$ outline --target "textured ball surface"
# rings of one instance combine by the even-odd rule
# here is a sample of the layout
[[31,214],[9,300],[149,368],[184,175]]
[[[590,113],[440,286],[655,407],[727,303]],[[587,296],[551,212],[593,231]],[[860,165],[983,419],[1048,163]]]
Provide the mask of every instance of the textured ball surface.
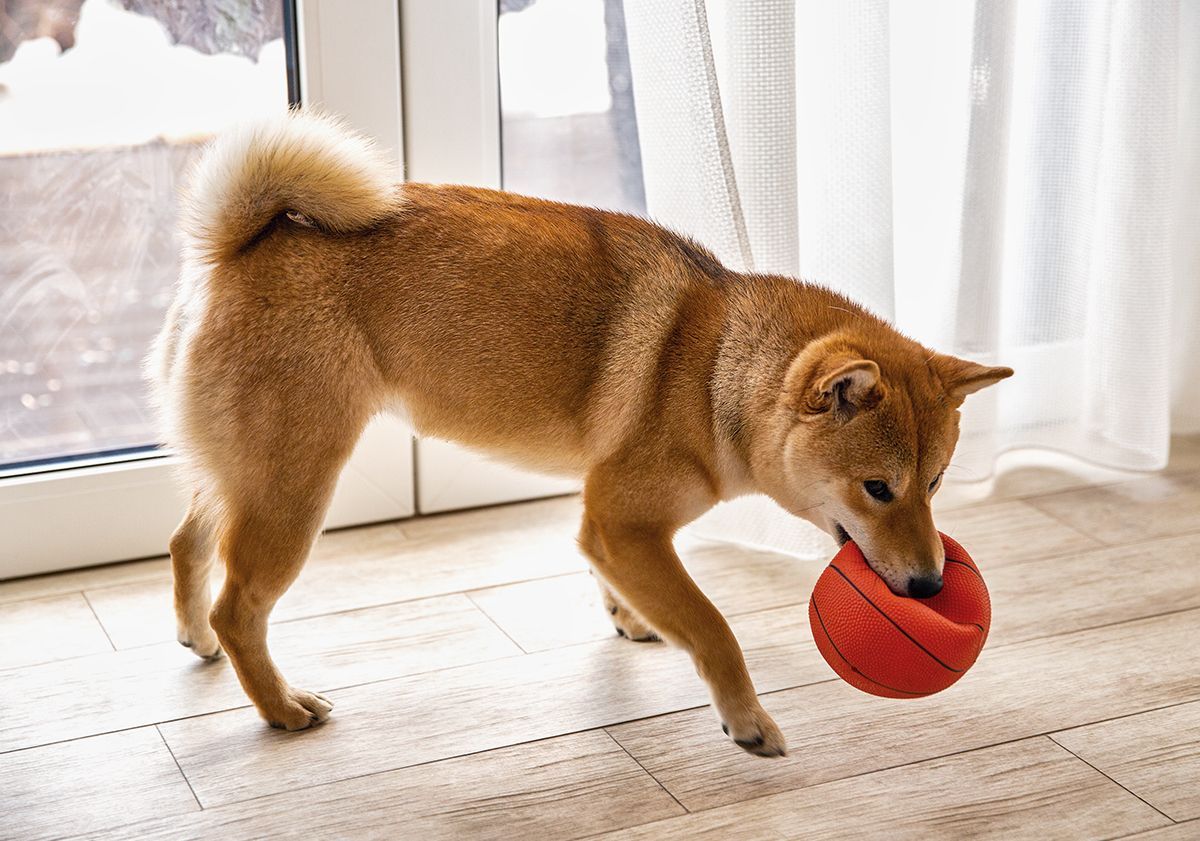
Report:
[[957,542],[942,534],[946,558],[943,589],[935,596],[921,600],[896,595],[868,565],[862,553],[852,541],[845,544],[818,579],[809,602],[810,626],[819,651],[838,675],[855,687],[870,694],[893,698],[921,697],[943,690],[957,681],[975,662],[987,638],[991,616],[990,596],[974,562]]

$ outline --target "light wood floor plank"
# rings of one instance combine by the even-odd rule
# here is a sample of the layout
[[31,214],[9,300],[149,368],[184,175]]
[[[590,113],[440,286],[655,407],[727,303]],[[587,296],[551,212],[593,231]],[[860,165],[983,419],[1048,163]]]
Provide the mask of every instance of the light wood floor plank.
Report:
[[958,541],[971,555],[985,573],[1000,566],[1036,559],[1043,559],[1100,547],[1102,543],[1038,510],[1024,501],[1009,501],[937,512],[934,517],[938,529]]
[[154,817],[175,816],[200,808],[156,728],[149,727],[0,755],[0,838],[28,840],[63,837]]
[[[174,642],[12,670],[2,674],[5,711],[0,717],[0,752],[238,707],[248,704],[226,658],[206,664]],[[281,624],[272,629],[272,648],[283,671],[298,685],[316,691],[512,655],[520,652],[465,596],[456,595]],[[247,719],[255,719],[253,711],[246,710]]]
[[[396,524],[384,524],[362,528],[337,531],[321,536],[301,576],[276,607],[271,619],[276,622],[343,610],[350,610],[401,600],[408,597],[393,595],[387,588],[393,582],[386,570],[397,566],[407,539]],[[125,583],[98,580],[84,591],[114,644],[119,649],[173,640],[175,636],[171,572],[168,564],[160,574]],[[213,569],[212,592],[219,592],[224,570],[218,562]],[[374,598],[367,597],[367,583],[375,584]]]
[[683,813],[682,809],[602,731],[591,731],[272,796],[177,818],[138,824],[97,836],[103,838],[138,838],[278,837],[381,839],[411,838],[432,841],[471,838],[535,838],[541,841],[575,838]]
[[1053,734],[1054,740],[1157,808],[1177,822],[1200,817],[1200,703],[1192,703],[1149,712]]
[[928,761],[751,800],[606,835],[604,839],[680,839],[740,837],[735,830],[740,826],[777,832],[785,838],[805,839],[878,837],[892,839],[1032,838],[1045,839],[1102,838],[1168,824],[1163,816],[1046,738],[1035,738],[960,755]]
[[0,603],[0,640],[5,641],[0,647],[0,670],[112,650],[112,646],[83,595],[79,592],[30,600]]
[[[395,523],[323,534],[300,576],[276,606],[271,620],[277,622],[463,591],[588,569],[576,546],[578,501],[569,498],[543,501],[438,518],[403,527]],[[114,644],[121,649],[174,639],[175,630],[170,579],[168,575],[112,587],[89,588],[86,593]],[[213,577],[214,592],[218,591],[223,574],[218,564]]]
[[92,587],[121,585],[149,579],[170,580],[170,561],[164,557],[144,560],[132,561],[67,572],[5,580],[0,580],[0,603],[32,599],[81,591]]
[[[727,807],[686,815],[673,820],[662,820],[632,828],[599,835],[588,841],[615,841],[620,838],[629,841],[786,841],[790,837],[779,827],[786,819],[777,820],[770,811],[761,819],[748,810]],[[789,820],[806,822],[806,816],[794,815]],[[773,801],[763,799],[767,808],[779,808]],[[862,837],[873,838],[869,832]],[[846,836],[834,835],[839,839]]]
[[[162,725],[167,740],[205,807],[287,789],[291,786],[331,781],[355,774],[377,772],[707,704],[707,692],[684,653],[660,644],[638,644],[615,637],[601,641],[326,693],[337,705],[330,723],[298,736],[268,729],[248,709],[186,719]],[[761,691],[828,678],[828,672],[804,626],[804,611],[790,608],[738,617],[731,624],[746,649],[749,666]],[[709,738],[730,752],[738,751],[721,734],[715,715],[706,708]]]
[[[1104,546],[1023,502],[1006,502],[945,513],[938,525],[965,544],[984,569],[990,583],[994,574],[1002,597],[1015,590],[1014,611],[1002,614],[1000,638],[1046,634],[1046,617],[1038,612],[1048,598],[1060,595],[1061,586],[1054,584],[1066,574],[1056,567],[1001,575],[1000,569],[1035,558],[1058,557]],[[582,573],[474,591],[469,596],[527,651],[538,651],[607,637],[614,633],[591,576]],[[827,560],[813,561],[721,543],[693,542],[680,550],[686,565],[701,588],[727,617],[784,605],[805,603]],[[1096,620],[1095,613],[1104,614],[1111,594],[1098,592],[1092,599],[1057,599],[1052,606],[1056,620],[1053,633],[1085,626],[1088,621],[1114,621],[1153,613],[1159,610],[1117,614]],[[1057,624],[1065,606],[1078,606],[1076,623]],[[1154,582],[1171,578],[1156,562],[1148,569]],[[1094,590],[1111,586],[1114,570],[1104,570],[1104,585],[1086,581]],[[1033,585],[1044,589],[1043,599],[1031,602],[1025,598]],[[1128,597],[1137,599],[1147,587],[1134,590],[1122,586]],[[1092,560],[1075,564],[1090,576]],[[1139,602],[1149,602],[1158,596],[1156,589]],[[1159,590],[1171,588],[1169,579]]]
[[1200,820],[1192,820],[1129,835],[1120,836],[1120,841],[1196,841],[1200,836]]
[[769,763],[730,750],[711,734],[711,716],[699,709],[611,727],[610,732],[690,810],[706,809],[757,796],[1085,724],[1172,703],[1200,700],[1200,649],[1194,644],[1200,624],[1199,610],[987,649],[971,672],[952,688],[925,699],[895,701],[868,696],[837,680],[772,694],[763,701],[789,738],[789,756]]
[[1169,612],[1200,607],[1200,533],[1118,547],[1113,547],[1041,561],[1032,561],[983,571],[993,603],[993,624],[988,646],[1067,632]]
[[[1006,556],[1002,542],[1014,540],[999,527],[1008,513],[1034,512],[1035,518],[1049,518],[1017,502],[971,510],[977,524],[995,524],[995,537],[977,533],[984,572],[994,604],[991,646],[1148,616],[1168,611],[1200,607],[1200,565],[1193,560],[1200,555],[1200,534],[1143,543],[1128,547],[1113,547],[1024,562]],[[612,636],[612,624],[602,605],[593,578],[582,573],[471,592],[470,597],[526,651],[538,651]],[[693,547],[685,559],[697,582],[727,617],[790,601],[802,609],[824,564],[715,543],[709,547]],[[1037,556],[1037,551],[1014,552],[1017,558]],[[1082,547],[1103,545],[1083,542]],[[1026,519],[1026,528],[1037,524]]]
[[[472,591],[469,596],[526,651],[537,651],[606,638],[614,634],[612,621],[601,601],[595,579],[586,573],[576,574]],[[693,542],[680,551],[686,566],[703,591],[727,617],[804,603],[827,562],[802,560],[784,555],[711,542]]]
[[1161,475],[1102,487],[1092,487],[1039,497],[1029,501],[1035,507],[1108,544],[1124,544],[1160,537],[1200,531],[1200,472]]
[[602,603],[594,578],[585,572],[472,591],[468,596],[526,652],[537,652],[579,643],[599,641],[615,634],[614,627]]
[[[174,640],[176,632],[171,579],[160,578],[89,590],[86,594],[112,643],[119,650]],[[273,615],[271,620],[277,622],[290,618],[282,615]],[[214,597],[219,588],[214,581]]]
[[[323,537],[305,571],[276,607],[272,620],[283,621],[371,605],[447,593],[482,585],[486,591],[471,594],[488,613],[509,617],[514,638],[530,651],[597,638],[610,633],[593,611],[599,603],[587,592],[592,585],[549,582],[494,591],[486,586],[587,570],[572,538],[579,502],[573,497],[466,513],[481,522],[455,533],[445,525],[451,518],[433,518],[404,526],[417,537],[401,536],[396,525],[338,532]],[[678,543],[688,566],[705,591],[729,615],[805,601],[824,563],[683,537]],[[984,568],[1090,548],[1098,544],[1022,502],[1012,502],[945,513],[938,524],[966,545]],[[123,649],[174,638],[170,577],[159,577],[119,586],[88,589],[87,596],[115,646]],[[495,531],[498,510],[520,523],[532,521],[531,531]],[[1036,542],[1023,538],[1032,532],[1040,536]],[[213,588],[219,587],[220,573],[217,569]]]

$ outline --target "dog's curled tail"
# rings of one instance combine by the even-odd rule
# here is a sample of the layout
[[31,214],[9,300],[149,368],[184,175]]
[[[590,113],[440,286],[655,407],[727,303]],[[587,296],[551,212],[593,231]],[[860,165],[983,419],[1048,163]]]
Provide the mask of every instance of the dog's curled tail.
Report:
[[206,149],[192,171],[183,199],[182,227],[189,246],[202,260],[213,262],[230,259],[249,244],[279,214],[295,210],[323,230],[342,234],[365,229],[397,209],[402,202],[400,188],[394,183],[393,170],[375,150],[370,141],[330,116],[297,110],[268,121],[247,124],[222,134]]

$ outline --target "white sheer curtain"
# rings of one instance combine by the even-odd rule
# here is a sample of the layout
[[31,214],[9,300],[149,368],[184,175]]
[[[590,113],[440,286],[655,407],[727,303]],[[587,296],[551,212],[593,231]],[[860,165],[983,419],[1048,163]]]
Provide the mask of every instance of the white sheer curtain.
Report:
[[[624,0],[649,212],[659,221],[708,243],[730,266],[801,276],[841,289],[938,350],[1016,368],[1017,377],[968,400],[956,463],[966,476],[987,477],[1001,452],[1040,447],[1119,469],[1155,469],[1165,464],[1171,431],[1200,431],[1200,27],[1200,0],[941,0],[918,3],[875,0]],[[817,546],[813,531],[752,500],[716,515],[720,527],[756,542],[800,552]]]

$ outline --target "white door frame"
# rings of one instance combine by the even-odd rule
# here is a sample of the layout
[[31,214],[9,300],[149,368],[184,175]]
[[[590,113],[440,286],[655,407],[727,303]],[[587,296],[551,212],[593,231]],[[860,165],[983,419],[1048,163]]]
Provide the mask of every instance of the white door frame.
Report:
[[[149,452],[143,457],[119,462],[58,468],[25,475],[0,475],[0,579],[164,554],[169,535],[182,517],[187,496],[174,475],[177,462],[174,456]],[[398,0],[297,0],[300,74],[303,102],[317,102],[371,135],[401,163],[403,150]],[[368,428],[340,479],[325,527],[338,527],[405,517],[414,514],[413,449],[410,431],[393,418],[380,418]]]

